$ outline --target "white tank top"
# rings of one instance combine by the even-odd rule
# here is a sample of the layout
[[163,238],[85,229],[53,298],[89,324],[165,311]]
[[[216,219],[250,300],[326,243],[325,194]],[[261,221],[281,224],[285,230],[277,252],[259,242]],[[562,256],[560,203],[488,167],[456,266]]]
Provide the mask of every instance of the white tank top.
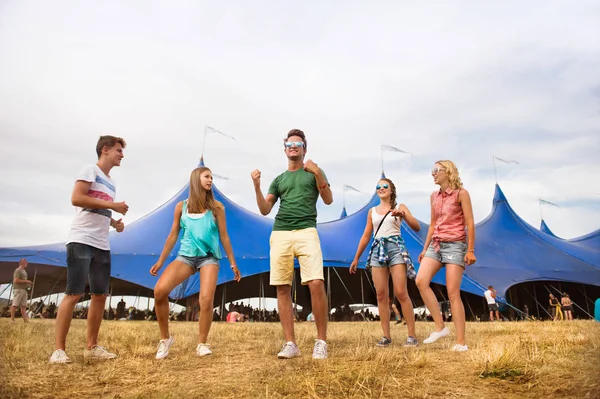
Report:
[[[383,220],[383,224],[379,230],[375,238],[387,237],[400,235],[400,229],[401,217],[394,217],[390,214]],[[385,214],[381,215],[376,211],[376,206],[371,209],[371,215],[373,227],[373,232],[377,231],[378,228]],[[396,210],[399,206],[397,204]]]

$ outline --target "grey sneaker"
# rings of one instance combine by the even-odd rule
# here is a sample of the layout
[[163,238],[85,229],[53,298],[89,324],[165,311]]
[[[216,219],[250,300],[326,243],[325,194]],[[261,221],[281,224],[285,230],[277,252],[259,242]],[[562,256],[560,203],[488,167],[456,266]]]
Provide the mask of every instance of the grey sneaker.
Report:
[[108,351],[107,349],[98,345],[94,345],[91,350],[84,349],[84,361],[97,360],[106,360],[113,359],[117,358],[117,355]]
[[61,364],[70,363],[72,362],[70,358],[67,355],[65,351],[61,349],[58,349],[54,351],[49,360],[50,365],[51,364]]
[[391,339],[384,336],[376,345],[378,347],[386,347],[393,343]]
[[312,359],[326,359],[328,356],[327,351],[328,347],[326,342],[323,340],[317,339],[315,342]]
[[419,342],[418,341],[415,337],[409,336],[408,336],[407,340],[403,346],[406,347],[414,347],[418,346]]
[[168,356],[170,347],[174,344],[174,340],[175,341],[173,337],[169,337],[168,339],[164,339],[160,340],[155,358],[158,359],[163,359],[167,357]]
[[297,345],[290,341],[284,344],[281,350],[278,354],[278,358],[281,359],[289,359],[300,356],[300,351]]

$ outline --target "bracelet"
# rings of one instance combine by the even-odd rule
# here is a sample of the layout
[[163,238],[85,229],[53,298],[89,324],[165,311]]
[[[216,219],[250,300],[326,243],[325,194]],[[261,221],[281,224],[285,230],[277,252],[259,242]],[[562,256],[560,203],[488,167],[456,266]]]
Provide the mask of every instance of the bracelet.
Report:
[[238,267],[234,264],[231,264],[230,267],[233,271],[234,269],[234,268]]
[[328,185],[328,183],[325,184],[321,187],[318,188],[319,191],[325,189]]
[[474,254],[475,250],[474,249],[470,249],[466,252],[473,252]]

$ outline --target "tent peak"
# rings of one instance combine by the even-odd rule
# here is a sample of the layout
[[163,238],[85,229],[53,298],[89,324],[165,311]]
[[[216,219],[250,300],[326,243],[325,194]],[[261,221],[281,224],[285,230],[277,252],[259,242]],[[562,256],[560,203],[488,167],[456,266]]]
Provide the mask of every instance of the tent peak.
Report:
[[499,185],[497,183],[495,186],[494,201],[495,203],[500,202],[506,202],[507,200]]

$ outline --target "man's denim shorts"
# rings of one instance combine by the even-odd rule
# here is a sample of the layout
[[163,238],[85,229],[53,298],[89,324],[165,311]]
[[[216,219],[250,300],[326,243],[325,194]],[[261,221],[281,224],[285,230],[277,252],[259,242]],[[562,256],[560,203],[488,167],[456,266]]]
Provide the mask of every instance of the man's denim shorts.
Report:
[[191,257],[183,255],[178,255],[175,260],[182,262],[186,264],[195,270],[199,270],[202,267],[209,264],[215,264],[219,267],[219,260],[211,255],[200,257]]
[[373,251],[369,260],[369,266],[383,268],[393,266],[399,264],[407,264],[402,254],[400,247],[394,242],[387,241],[384,243],[388,258],[388,262],[384,263],[379,262],[378,251]]
[[436,252],[432,244],[431,243],[426,252],[425,257],[431,258],[436,260],[444,265],[449,264],[454,264],[465,268],[464,260],[467,250],[467,244],[464,242],[458,241],[456,242],[440,242],[440,250]]
[[66,245],[67,251],[67,281],[65,293],[68,295],[81,295],[85,294],[85,288],[89,277],[90,294],[108,294],[109,292],[111,269],[111,260],[110,251],[96,248],[86,244],[78,243],[70,243]]

